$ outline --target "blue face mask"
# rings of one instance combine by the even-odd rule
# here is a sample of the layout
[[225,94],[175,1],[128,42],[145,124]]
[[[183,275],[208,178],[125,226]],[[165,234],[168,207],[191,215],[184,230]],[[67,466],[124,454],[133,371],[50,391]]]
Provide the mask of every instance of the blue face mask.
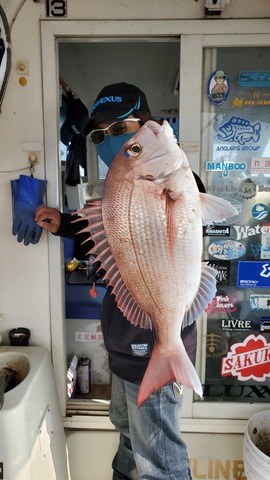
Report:
[[109,168],[111,164],[116,155],[117,155],[125,143],[134,136],[136,132],[131,133],[127,133],[119,136],[107,135],[104,140],[101,144],[97,145],[97,152],[99,156]]

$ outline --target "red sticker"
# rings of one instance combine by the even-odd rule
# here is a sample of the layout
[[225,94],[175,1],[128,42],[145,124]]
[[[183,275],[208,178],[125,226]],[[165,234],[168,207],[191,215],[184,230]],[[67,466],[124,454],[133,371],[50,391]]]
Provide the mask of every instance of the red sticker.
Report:
[[244,342],[232,345],[226,357],[222,359],[221,375],[224,377],[227,376],[236,376],[240,380],[245,381],[251,379],[258,381],[265,381],[266,377],[270,377],[270,346],[263,335],[256,336],[252,334],[245,339]]

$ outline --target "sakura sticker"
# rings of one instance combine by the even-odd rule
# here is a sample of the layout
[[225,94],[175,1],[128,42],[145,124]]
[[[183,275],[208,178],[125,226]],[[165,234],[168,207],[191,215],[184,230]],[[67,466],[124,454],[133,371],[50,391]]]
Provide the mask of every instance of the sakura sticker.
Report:
[[221,105],[226,101],[229,94],[230,87],[229,84],[229,79],[223,70],[218,70],[213,73],[209,79],[208,84],[207,90],[209,99],[212,104],[217,106]]
[[246,381],[251,379],[264,382],[270,375],[270,344],[268,344],[266,338],[262,335],[255,336],[253,333],[247,337],[242,343],[236,343],[230,347],[230,351],[228,352],[227,356],[222,359],[221,375],[224,377],[227,376],[235,376],[241,381]]

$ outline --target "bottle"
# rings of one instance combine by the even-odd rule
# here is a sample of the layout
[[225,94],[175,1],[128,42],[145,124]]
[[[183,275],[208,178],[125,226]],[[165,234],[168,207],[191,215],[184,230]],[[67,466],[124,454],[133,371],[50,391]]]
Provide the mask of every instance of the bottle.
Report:
[[77,370],[78,382],[79,389],[82,394],[87,394],[92,391],[91,390],[91,361],[88,357],[84,356],[79,359]]

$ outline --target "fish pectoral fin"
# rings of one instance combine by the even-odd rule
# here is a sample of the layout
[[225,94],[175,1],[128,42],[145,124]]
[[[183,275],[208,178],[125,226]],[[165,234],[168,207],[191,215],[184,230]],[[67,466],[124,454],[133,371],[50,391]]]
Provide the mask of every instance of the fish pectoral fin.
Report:
[[182,324],[182,328],[192,324],[197,318],[203,314],[208,305],[214,297],[216,292],[216,279],[217,271],[213,268],[209,266],[205,263],[203,263],[202,266],[201,280],[197,294],[191,306],[188,311],[187,311]]
[[208,225],[215,222],[221,222],[233,216],[238,215],[237,209],[228,201],[223,199],[224,198],[219,197],[209,194],[204,193],[200,193],[200,198],[202,210],[202,217],[203,225]]

